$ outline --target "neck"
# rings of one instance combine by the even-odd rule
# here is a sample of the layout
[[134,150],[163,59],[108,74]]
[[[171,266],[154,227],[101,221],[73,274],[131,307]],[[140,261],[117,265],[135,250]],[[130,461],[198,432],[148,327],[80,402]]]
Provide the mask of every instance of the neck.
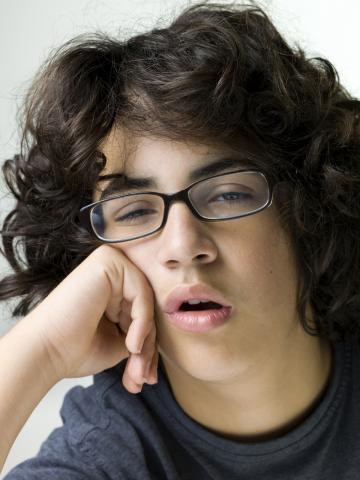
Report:
[[299,424],[311,413],[321,400],[326,391],[332,370],[332,349],[329,341],[301,332],[293,342],[284,342],[281,348],[277,348],[264,358],[259,356],[259,362],[250,366],[235,378],[223,383],[199,380],[180,369],[162,354],[162,362],[175,399],[186,414],[206,428],[222,436],[235,440],[253,442],[268,440],[282,435],[294,428]]

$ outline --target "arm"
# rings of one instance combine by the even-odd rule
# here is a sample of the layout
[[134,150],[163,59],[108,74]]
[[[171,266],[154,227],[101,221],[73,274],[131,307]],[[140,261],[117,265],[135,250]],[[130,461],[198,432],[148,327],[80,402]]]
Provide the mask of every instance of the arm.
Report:
[[0,339],[0,421],[1,431],[0,454],[1,471],[11,447],[21,429],[36,406],[52,386],[60,380],[52,369],[47,353],[37,333],[36,322],[32,318],[26,317]]
[[[138,393],[145,381],[155,383],[154,373],[148,378],[147,364],[156,369],[157,360],[155,323],[153,319],[153,293],[144,276],[120,251],[108,246],[101,246],[93,252],[77,267],[35,308],[0,340],[0,460],[2,469],[11,446],[19,432],[33,410],[50,388],[60,379],[93,375],[115,365],[124,359],[128,358],[122,381],[130,393]],[[121,305],[123,299],[132,304],[131,313],[123,313]],[[144,344],[139,354],[137,344]]]

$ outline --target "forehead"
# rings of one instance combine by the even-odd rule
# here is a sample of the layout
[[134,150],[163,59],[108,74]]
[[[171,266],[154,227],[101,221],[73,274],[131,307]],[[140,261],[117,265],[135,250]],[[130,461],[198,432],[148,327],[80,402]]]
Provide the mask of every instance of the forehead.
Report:
[[99,175],[100,177],[94,188],[93,195],[93,201],[98,201],[114,194],[138,191],[160,191],[164,193],[177,191],[199,180],[215,175],[241,169],[259,169],[263,171],[266,163],[266,158],[263,153],[246,139],[241,139],[236,149],[217,142],[206,142],[177,141],[151,136],[137,135],[121,127],[115,127],[100,145],[100,149],[106,157],[106,165]]
[[114,173],[135,174],[156,174],[159,170],[160,161],[162,169],[169,167],[172,171],[176,166],[178,159],[182,170],[206,163],[219,157],[242,158],[254,161],[259,155],[247,141],[242,141],[241,149],[236,149],[220,143],[210,142],[197,143],[185,140],[181,142],[156,137],[135,135],[121,128],[114,128],[100,146],[101,151],[105,154],[107,160],[105,167],[99,175],[106,175]]

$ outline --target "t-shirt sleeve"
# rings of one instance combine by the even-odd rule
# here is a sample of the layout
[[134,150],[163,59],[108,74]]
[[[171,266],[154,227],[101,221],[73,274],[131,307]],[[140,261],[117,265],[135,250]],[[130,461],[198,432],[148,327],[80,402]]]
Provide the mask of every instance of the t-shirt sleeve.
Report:
[[2,480],[90,480],[103,480],[107,477],[100,465],[96,460],[94,453],[96,447],[93,443],[95,429],[106,428],[106,418],[98,407],[96,399],[96,392],[92,387],[75,386],[65,396],[60,412],[63,423],[61,427],[55,429],[43,443],[37,455],[21,463],[8,472]]
[[5,480],[87,480],[90,478],[96,480],[104,479],[97,470],[94,465],[86,463],[86,458],[81,449],[77,449],[68,442],[63,427],[53,431],[43,444],[37,456],[24,461],[12,469],[4,478]]

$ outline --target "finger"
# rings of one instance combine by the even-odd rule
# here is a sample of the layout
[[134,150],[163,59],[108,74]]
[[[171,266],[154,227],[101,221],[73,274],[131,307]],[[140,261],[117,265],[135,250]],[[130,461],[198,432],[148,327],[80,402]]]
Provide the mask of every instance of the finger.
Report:
[[98,325],[97,331],[90,346],[89,354],[85,360],[78,367],[72,377],[76,377],[94,374],[114,366],[129,356],[129,354],[125,346],[124,339],[125,334],[121,332],[117,325],[112,322],[104,315]]
[[124,299],[123,298],[123,302],[121,304],[121,310],[118,316],[118,322],[121,329],[125,334],[127,334],[132,320],[131,317],[131,306],[130,302],[129,302]]
[[148,369],[147,367],[152,361],[154,349],[154,342],[155,332],[152,332],[145,340],[143,348],[141,354],[131,354],[127,362],[124,373],[125,379],[129,377],[133,380],[136,384],[141,385],[145,382],[147,382]]
[[151,330],[155,328],[153,296],[149,288],[144,291],[138,292],[133,300],[131,311],[131,317],[132,321],[129,328],[126,338],[126,345],[129,351],[133,353],[137,353],[141,352],[145,340]]
[[104,368],[110,368],[109,365],[114,366],[124,359],[128,354],[128,353],[124,344],[124,335],[118,328],[116,323],[115,325],[104,316],[99,323],[96,336],[95,335],[92,347],[92,352],[97,361],[101,365],[103,362]]
[[[154,297],[152,289],[145,275],[121,252],[116,249],[111,249],[111,255],[109,256],[110,249],[106,248],[106,255],[107,262],[106,275],[110,281],[111,293],[106,308],[106,314],[109,319],[115,323],[119,323],[119,316],[128,303],[131,305],[131,323],[129,327],[131,333],[127,336],[126,345],[129,351],[133,353],[140,353],[143,342],[150,330],[150,324],[153,323],[154,301]],[[121,255],[121,265],[114,261],[117,255]]]
[[142,388],[142,384],[140,385],[135,382],[131,379],[131,377],[125,375],[125,371],[122,378],[122,382],[125,388],[131,393],[135,394],[141,392]]
[[121,303],[120,311],[116,311],[112,309],[108,308],[105,310],[105,314],[108,319],[119,327],[124,335],[124,341],[129,328],[129,327],[131,323],[131,316],[129,312],[122,307],[123,303]]
[[143,273],[133,264],[124,257],[122,257],[123,263],[121,273],[114,265],[110,265],[106,271],[111,284],[111,292],[106,311],[109,318],[115,322],[119,322],[119,315],[124,307],[131,305],[131,322],[126,340],[126,345],[129,351],[133,353],[140,353],[143,342],[150,330],[153,323],[154,307],[154,295],[152,289]]
[[149,374],[147,378],[148,379],[147,382],[148,383],[152,385],[157,383],[158,381],[158,376],[157,372],[158,364],[158,352],[156,348],[155,348],[151,363],[150,370]]

